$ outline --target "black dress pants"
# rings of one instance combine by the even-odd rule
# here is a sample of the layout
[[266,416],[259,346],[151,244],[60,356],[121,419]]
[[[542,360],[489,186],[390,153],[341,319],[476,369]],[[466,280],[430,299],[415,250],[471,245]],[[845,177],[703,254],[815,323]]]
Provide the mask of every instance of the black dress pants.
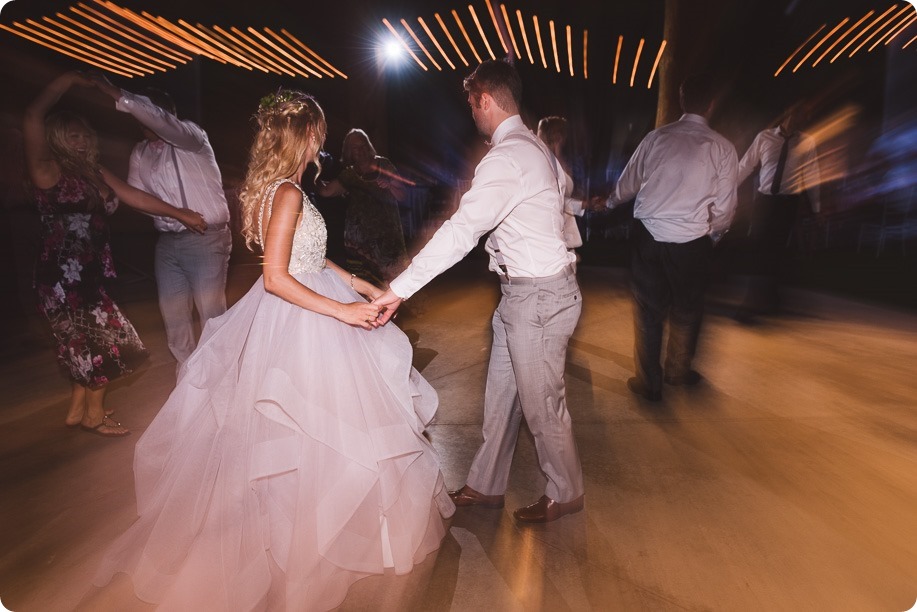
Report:
[[752,274],[742,308],[749,313],[765,314],[779,311],[780,306],[779,299],[779,287],[790,272],[792,257],[788,244],[795,226],[800,207],[804,204],[804,195],[769,195],[758,193],[756,197],[750,234],[753,262]]
[[709,274],[713,243],[707,235],[686,243],[669,243],[656,241],[641,221],[635,219],[631,235],[631,279],[634,303],[635,348],[634,352],[636,377],[650,391],[661,391],[663,371],[660,365],[661,348],[665,322],[669,322],[669,335],[666,353],[665,374],[671,377],[680,377],[690,371],[697,344],[703,312],[704,296]]

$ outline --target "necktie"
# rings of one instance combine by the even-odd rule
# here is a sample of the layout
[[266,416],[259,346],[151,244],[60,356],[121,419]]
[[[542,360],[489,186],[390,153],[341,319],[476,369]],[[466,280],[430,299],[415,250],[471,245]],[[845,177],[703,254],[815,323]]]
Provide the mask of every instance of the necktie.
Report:
[[790,136],[782,133],[783,142],[773,180],[770,191],[773,196],[779,193],[782,180],[788,156]]

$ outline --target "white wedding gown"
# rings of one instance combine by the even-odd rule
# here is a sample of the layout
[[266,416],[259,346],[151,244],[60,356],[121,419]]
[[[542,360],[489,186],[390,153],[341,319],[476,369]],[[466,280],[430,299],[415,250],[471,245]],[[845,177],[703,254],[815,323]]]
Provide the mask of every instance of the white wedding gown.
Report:
[[[175,390],[137,444],[134,467],[139,519],[109,548],[94,582],[104,586],[117,571],[130,574],[137,596],[168,610],[325,610],[340,604],[352,582],[390,566],[401,575],[439,546],[445,531],[443,520],[455,511],[445,489],[436,451],[422,433],[437,409],[437,395],[411,364],[412,348],[405,334],[392,324],[368,332],[294,305],[266,292],[260,278],[246,295],[225,314],[208,322],[198,347],[182,368]],[[304,195],[302,221],[295,233],[289,272],[313,291],[344,303],[364,299],[324,264],[326,229],[321,216]],[[271,202],[281,180],[273,185],[266,201]]]

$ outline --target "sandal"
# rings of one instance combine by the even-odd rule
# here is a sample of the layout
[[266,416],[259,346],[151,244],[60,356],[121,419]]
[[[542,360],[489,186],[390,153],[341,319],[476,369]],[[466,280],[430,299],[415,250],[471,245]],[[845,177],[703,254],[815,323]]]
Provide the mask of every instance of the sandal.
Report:
[[93,427],[81,424],[79,425],[79,429],[82,431],[103,437],[112,437],[110,438],[123,437],[131,434],[129,430],[122,433],[113,433],[100,431],[100,428],[105,427],[111,427],[120,426],[120,424],[114,421],[106,422],[107,417],[103,417],[102,421],[97,425]]

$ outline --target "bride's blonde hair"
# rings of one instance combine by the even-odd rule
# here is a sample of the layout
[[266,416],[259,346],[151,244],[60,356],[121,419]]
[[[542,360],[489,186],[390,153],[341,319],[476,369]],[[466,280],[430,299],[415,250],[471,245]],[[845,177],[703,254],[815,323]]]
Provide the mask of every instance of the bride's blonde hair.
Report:
[[253,243],[263,247],[258,231],[261,203],[272,183],[279,179],[293,177],[297,172],[304,158],[318,164],[318,153],[322,146],[326,132],[326,123],[323,111],[313,96],[294,90],[280,90],[276,93],[262,98],[255,118],[258,128],[249,156],[248,170],[240,192],[242,233],[248,248],[252,249]]

